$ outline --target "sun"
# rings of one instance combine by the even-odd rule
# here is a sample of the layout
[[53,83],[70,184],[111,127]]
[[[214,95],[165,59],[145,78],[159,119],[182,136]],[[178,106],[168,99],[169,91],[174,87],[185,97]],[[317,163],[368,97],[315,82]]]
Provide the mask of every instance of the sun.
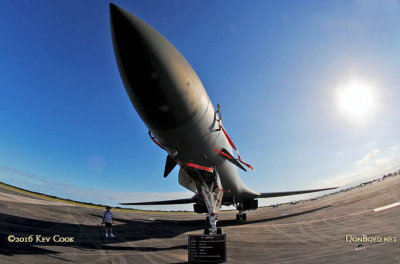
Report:
[[338,105],[340,112],[346,115],[351,117],[358,118],[364,117],[371,113],[376,103],[373,85],[367,82],[359,80],[352,80],[337,89],[337,99]]

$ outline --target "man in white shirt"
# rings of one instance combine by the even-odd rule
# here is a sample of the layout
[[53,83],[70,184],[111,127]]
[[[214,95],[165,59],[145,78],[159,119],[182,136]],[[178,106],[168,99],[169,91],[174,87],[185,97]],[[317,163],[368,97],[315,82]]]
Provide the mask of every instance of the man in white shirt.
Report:
[[114,222],[114,220],[113,215],[111,211],[111,207],[107,205],[106,210],[103,215],[103,219],[102,224],[105,224],[106,233],[105,236],[107,239],[110,235],[110,237],[115,237],[115,236],[112,232],[112,225]]

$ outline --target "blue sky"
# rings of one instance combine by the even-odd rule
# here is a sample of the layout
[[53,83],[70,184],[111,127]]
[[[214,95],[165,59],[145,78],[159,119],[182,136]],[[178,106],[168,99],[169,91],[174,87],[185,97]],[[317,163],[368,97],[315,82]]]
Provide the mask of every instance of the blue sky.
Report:
[[[256,168],[256,172],[241,173],[243,181],[251,188],[259,192],[292,190],[336,186],[346,186],[383,175],[400,167],[400,108],[398,104],[400,96],[400,51],[400,1],[253,1],[249,4],[242,1],[114,1],[120,6],[135,14],[158,30],[184,55],[201,79],[214,105],[221,104],[225,127],[245,160]],[[189,193],[177,183],[177,169],[166,179],[162,178],[166,154],[148,139],[147,130],[132,106],[121,82],[113,53],[109,21],[108,1],[3,1],[0,17],[0,180],[20,187],[78,200],[109,203],[190,197]],[[365,112],[356,116],[342,108],[338,94],[355,81],[361,90],[355,97],[360,98],[367,94],[372,98]],[[282,201],[295,199],[291,197],[278,199]]]

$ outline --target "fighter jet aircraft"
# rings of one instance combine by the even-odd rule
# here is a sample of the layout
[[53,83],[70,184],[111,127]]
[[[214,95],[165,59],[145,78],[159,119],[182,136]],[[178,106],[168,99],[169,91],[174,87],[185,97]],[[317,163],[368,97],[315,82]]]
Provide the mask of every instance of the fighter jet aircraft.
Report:
[[135,109],[149,130],[149,136],[156,144],[167,152],[164,176],[166,178],[176,165],[180,166],[178,181],[181,185],[194,193],[193,197],[187,199],[134,203],[120,203],[124,205],[157,205],[193,203],[195,213],[206,213],[211,227],[204,230],[205,234],[210,234],[222,233],[222,229],[216,227],[219,210],[221,205],[234,205],[239,211],[235,218],[239,221],[246,220],[245,210],[254,210],[258,208],[258,198],[266,198],[299,194],[329,190],[334,188],[268,193],[260,193],[252,190],[245,186],[238,173],[238,167],[242,170],[253,169],[251,165],[243,161],[236,147],[222,124],[222,116],[219,106],[215,109],[201,81],[191,66],[175,47],[171,43],[152,27],[137,17],[125,10],[111,3],[110,11],[112,38],[115,56],[121,77],[126,90]]

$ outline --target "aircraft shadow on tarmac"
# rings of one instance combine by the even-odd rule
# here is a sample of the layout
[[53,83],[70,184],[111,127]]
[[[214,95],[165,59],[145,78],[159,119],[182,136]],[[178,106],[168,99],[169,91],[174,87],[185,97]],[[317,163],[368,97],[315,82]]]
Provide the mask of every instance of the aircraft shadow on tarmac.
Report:
[[274,221],[289,218],[306,214],[315,212],[321,210],[331,207],[331,205],[326,205],[328,206],[325,206],[309,210],[295,213],[282,215],[280,216],[268,218],[264,219],[248,220],[244,222],[237,222],[234,219],[230,220],[219,221],[219,226],[226,226],[239,225],[243,225],[259,223]]
[[[114,228],[117,238],[104,238],[104,227],[97,225],[87,225],[71,223],[61,223],[15,216],[0,213],[0,222],[2,223],[0,227],[0,254],[6,255],[25,254],[55,254],[60,252],[39,247],[41,245],[47,245],[74,247],[83,250],[119,250],[148,251],[152,252],[166,250],[183,249],[187,249],[186,239],[182,245],[164,248],[150,247],[118,246],[112,245],[116,243],[131,242],[154,238],[170,238],[175,237],[183,233],[199,230],[200,235],[205,225],[205,220],[139,220],[115,219],[116,224]],[[249,220],[246,222],[238,223],[234,220],[225,220],[217,222],[219,226],[226,226],[250,224],[273,221],[302,215],[315,212],[331,206],[325,206],[319,208],[281,216],[263,219]],[[74,243],[57,243],[53,241],[42,243],[36,241],[36,235],[53,238],[54,234],[63,237],[74,237]],[[33,234],[33,242],[23,243],[11,243],[7,241],[8,235],[14,235],[20,237],[26,237]],[[99,217],[99,222],[101,222],[101,216],[92,214],[90,216]]]
[[[114,228],[117,238],[104,238],[104,227],[99,225],[87,225],[71,223],[63,223],[19,217],[0,213],[0,222],[2,223],[0,227],[0,254],[6,255],[23,254],[53,254],[58,252],[41,248],[36,246],[43,245],[47,245],[74,247],[81,249],[120,250],[151,251],[182,249],[187,249],[187,244],[168,248],[142,247],[116,246],[112,246],[112,243],[131,242],[153,238],[171,238],[183,233],[203,228],[203,225],[181,225],[182,222],[177,221],[159,220],[150,221],[144,220],[137,220],[115,219],[116,222],[123,223],[114,226]],[[36,235],[53,238],[54,234],[63,237],[74,237],[74,243],[57,243],[51,240],[45,243],[36,242]],[[23,243],[11,243],[7,240],[9,235],[14,235],[20,237],[26,237],[33,234],[33,242]],[[93,215],[99,217],[101,223],[101,216]]]

